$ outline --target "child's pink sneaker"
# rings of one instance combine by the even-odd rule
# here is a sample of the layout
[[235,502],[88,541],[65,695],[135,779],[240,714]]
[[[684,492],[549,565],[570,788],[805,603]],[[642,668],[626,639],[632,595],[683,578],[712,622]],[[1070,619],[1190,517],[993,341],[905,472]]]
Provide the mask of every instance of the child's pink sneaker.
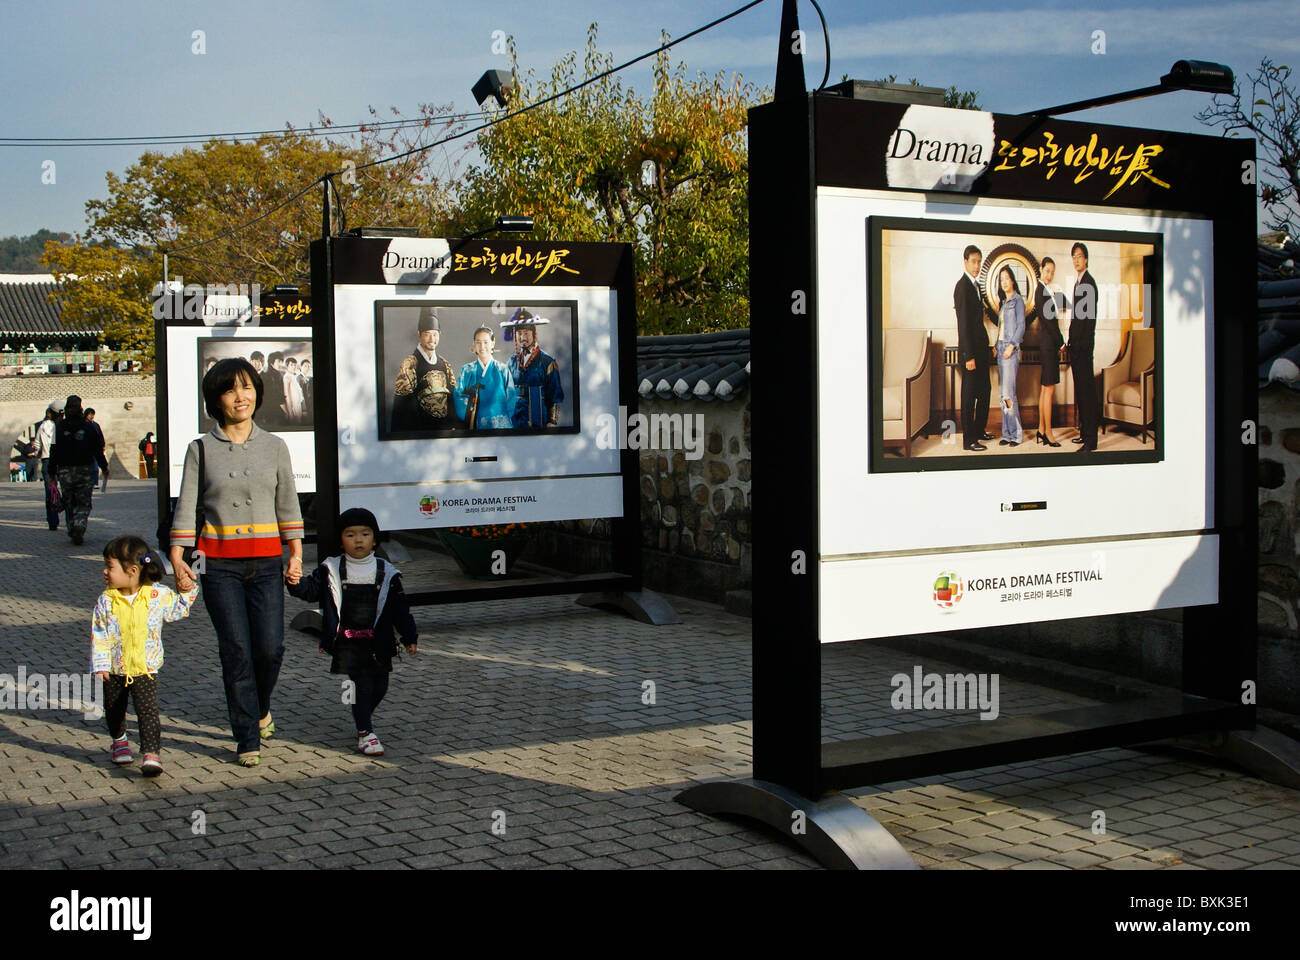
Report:
[[382,745],[377,737],[372,732],[361,736],[358,742],[358,750],[368,756],[382,756],[384,752]]
[[113,763],[121,765],[133,763],[133,758],[128,741],[125,737],[121,739],[112,741],[111,754]]

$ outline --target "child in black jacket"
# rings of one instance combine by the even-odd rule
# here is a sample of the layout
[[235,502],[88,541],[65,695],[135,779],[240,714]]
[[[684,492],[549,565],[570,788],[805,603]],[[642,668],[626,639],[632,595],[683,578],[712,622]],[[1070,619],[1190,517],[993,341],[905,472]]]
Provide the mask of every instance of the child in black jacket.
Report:
[[337,520],[344,553],[324,560],[307,578],[288,578],[288,592],[299,599],[320,604],[323,622],[320,652],[332,653],[331,673],[348,675],[354,687],[353,713],[358,731],[358,750],[369,756],[382,756],[384,749],[372,729],[372,713],[386,694],[399,635],[408,655],[417,652],[417,631],[407,603],[398,570],[373,554],[381,531],[371,511],[355,507],[343,512]]

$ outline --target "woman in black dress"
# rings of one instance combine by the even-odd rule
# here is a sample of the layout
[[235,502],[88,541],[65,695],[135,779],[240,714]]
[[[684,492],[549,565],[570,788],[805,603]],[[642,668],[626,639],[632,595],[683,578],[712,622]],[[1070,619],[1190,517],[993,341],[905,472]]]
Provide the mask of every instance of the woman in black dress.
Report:
[[1052,436],[1051,419],[1055,388],[1060,381],[1060,351],[1064,344],[1064,339],[1060,330],[1058,302],[1050,286],[1054,278],[1055,262],[1049,257],[1044,257],[1040,266],[1041,279],[1038,286],[1037,297],[1039,348],[1041,367],[1041,381],[1037,442],[1053,447],[1061,445]]

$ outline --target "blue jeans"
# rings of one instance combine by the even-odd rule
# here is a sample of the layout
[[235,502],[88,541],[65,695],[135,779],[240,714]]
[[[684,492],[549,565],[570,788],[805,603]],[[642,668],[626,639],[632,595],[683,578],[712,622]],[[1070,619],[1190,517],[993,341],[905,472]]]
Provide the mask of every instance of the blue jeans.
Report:
[[217,634],[231,728],[241,754],[259,750],[258,721],[270,711],[270,701],[280,671],[284,647],[283,628],[284,592],[281,556],[264,558],[232,559],[205,558],[206,570],[201,576],[205,604]]
[[1023,441],[1023,432],[1020,416],[1017,393],[1018,370],[1020,362],[1020,347],[1014,344],[1011,358],[1003,357],[1008,344],[999,340],[995,346],[999,376],[999,391],[1002,402],[1002,438],[1012,442],[1019,443]]

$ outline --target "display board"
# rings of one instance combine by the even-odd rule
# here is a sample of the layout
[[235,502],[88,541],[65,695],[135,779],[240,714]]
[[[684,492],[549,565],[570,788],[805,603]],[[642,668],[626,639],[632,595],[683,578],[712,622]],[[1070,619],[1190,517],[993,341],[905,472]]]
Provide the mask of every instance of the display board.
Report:
[[263,378],[263,401],[253,419],[260,428],[281,436],[289,450],[299,494],[314,494],[316,483],[314,438],[316,382],[313,359],[311,303],[307,298],[264,295],[245,309],[222,312],[206,310],[197,318],[185,316],[182,310],[172,310],[173,316],[159,318],[160,393],[159,427],[160,463],[166,462],[166,497],[179,497],[185,453],[190,442],[216,426],[205,410],[201,386],[205,371],[218,360],[237,356],[247,359]]
[[[821,639],[830,641],[1215,603],[1217,542],[1213,535],[1212,453],[1206,427],[1212,404],[1212,274],[1202,263],[1213,242],[1210,221],[1185,216],[984,200],[953,202],[913,195],[822,188],[817,192],[819,342],[846,348],[820,351],[818,412],[820,444]],[[1144,423],[1108,422],[1094,452],[1068,442],[1079,433],[1074,370],[1050,354],[1070,339],[1074,245],[1083,243],[1098,292],[1090,390],[1118,397],[1145,391]],[[977,373],[953,362],[958,342],[954,284],[974,284],[980,295],[988,351],[1000,343],[995,278],[1006,269],[1027,321],[1017,336],[1014,392],[1023,428],[1018,446],[999,443],[1003,368],[992,360]],[[967,375],[988,379],[989,434],[983,450],[967,450],[960,398]],[[883,442],[888,420],[902,421],[903,379],[918,374],[925,382],[904,431],[914,436],[909,448]],[[1037,442],[1044,360],[1059,367],[1051,401],[1059,448]],[[984,255],[976,277],[965,275],[962,253],[974,246]],[[1043,259],[1066,265],[1050,288],[1042,286]],[[1062,301],[1061,309],[1044,323],[1042,307]],[[1129,360],[1140,348],[1146,351],[1140,367]],[[946,577],[956,590],[943,597]]]
[[[1243,372],[1253,369],[1254,195],[1254,144],[1231,139],[816,94],[779,100],[750,110],[751,344],[756,377],[751,400],[756,498],[754,513],[754,776],[812,797],[839,788],[1251,722],[1242,684],[1255,682],[1255,390]],[[823,744],[820,699],[823,643],[979,629],[978,643],[997,643],[989,629],[1170,608],[1182,610],[1182,700],[1110,708],[1070,721],[1068,737],[1049,722],[1010,739],[992,722],[978,721],[959,730]]]
[[385,530],[425,530],[466,525],[622,517],[625,509],[624,452],[598,441],[603,418],[620,416],[620,349],[634,350],[634,325],[630,301],[630,264],[621,245],[480,242],[462,250],[441,239],[347,237],[334,240],[331,335],[335,346],[331,384],[337,428],[338,506],[370,508]]

